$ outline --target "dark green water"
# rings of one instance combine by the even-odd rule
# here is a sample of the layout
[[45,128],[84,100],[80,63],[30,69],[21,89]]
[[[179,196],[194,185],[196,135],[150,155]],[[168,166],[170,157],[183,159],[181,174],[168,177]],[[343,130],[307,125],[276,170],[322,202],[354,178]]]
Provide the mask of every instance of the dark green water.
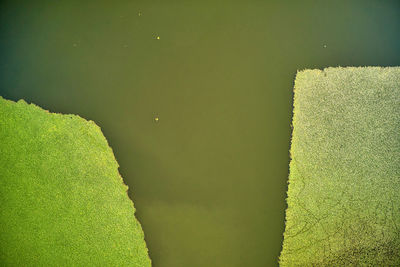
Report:
[[2,1],[0,5],[0,96],[15,100],[22,98],[55,112],[78,114],[100,125],[115,153],[123,178],[128,185],[137,210],[137,216],[142,224],[154,266],[168,267],[217,266],[276,266],[282,240],[288,168],[293,79],[298,69],[332,66],[400,65],[400,1],[258,1],[96,1],[27,1]]

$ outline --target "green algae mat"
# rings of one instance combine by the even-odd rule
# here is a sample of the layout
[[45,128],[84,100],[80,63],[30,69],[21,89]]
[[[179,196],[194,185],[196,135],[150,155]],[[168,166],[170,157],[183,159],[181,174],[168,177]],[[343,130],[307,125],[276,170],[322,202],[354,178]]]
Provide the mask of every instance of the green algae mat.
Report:
[[134,216],[135,209],[127,194],[127,187],[118,173],[118,166],[112,151],[98,126],[77,116],[50,113],[34,105],[28,105],[25,101],[13,102],[0,98],[0,266],[151,266],[141,226]]
[[283,247],[280,258],[280,266],[400,266],[400,67],[381,68],[377,67],[350,68],[328,68],[324,70],[305,70],[298,73],[295,81],[292,142],[286,217],[286,224]]

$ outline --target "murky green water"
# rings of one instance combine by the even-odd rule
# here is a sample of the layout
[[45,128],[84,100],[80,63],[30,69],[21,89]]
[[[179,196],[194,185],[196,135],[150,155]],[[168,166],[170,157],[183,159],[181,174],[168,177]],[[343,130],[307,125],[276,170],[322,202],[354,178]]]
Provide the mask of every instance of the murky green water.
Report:
[[400,1],[236,1],[70,1],[27,1],[2,1],[0,5],[0,95],[15,100],[22,98],[56,112],[79,114],[101,126],[121,166],[120,170],[137,208],[137,215],[143,226],[154,266],[169,267],[188,266],[276,266],[282,240],[287,183],[293,79],[297,69],[333,66],[400,65]]

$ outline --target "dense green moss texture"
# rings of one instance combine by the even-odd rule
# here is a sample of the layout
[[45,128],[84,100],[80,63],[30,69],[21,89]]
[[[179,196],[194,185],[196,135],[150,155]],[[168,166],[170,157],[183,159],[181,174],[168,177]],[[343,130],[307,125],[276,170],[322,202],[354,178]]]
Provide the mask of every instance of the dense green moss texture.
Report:
[[127,194],[127,187],[118,173],[118,166],[112,151],[98,126],[77,116],[50,113],[32,104],[28,104],[22,100],[17,103],[0,98],[0,265],[5,266],[151,266],[142,230],[134,215],[134,206]]
[[286,219],[283,248],[280,258],[280,266],[400,266],[400,67],[385,68],[373,67],[351,68],[330,68],[323,70],[306,70],[298,73],[295,81],[293,127]]

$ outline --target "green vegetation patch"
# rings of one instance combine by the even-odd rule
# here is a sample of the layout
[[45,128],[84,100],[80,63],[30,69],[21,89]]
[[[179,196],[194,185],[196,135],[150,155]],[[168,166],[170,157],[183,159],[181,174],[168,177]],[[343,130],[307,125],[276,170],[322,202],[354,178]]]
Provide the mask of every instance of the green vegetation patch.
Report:
[[295,80],[293,127],[286,219],[283,248],[280,258],[280,266],[400,266],[400,67],[383,68],[375,67],[350,68],[330,68],[323,70],[306,70],[298,73]]
[[75,115],[65,115],[50,113],[32,104],[28,104],[22,100],[17,103],[0,98],[0,265],[5,266],[151,266],[141,226],[134,216],[135,209],[127,194],[127,187],[118,173],[118,165],[112,151],[98,126]]

